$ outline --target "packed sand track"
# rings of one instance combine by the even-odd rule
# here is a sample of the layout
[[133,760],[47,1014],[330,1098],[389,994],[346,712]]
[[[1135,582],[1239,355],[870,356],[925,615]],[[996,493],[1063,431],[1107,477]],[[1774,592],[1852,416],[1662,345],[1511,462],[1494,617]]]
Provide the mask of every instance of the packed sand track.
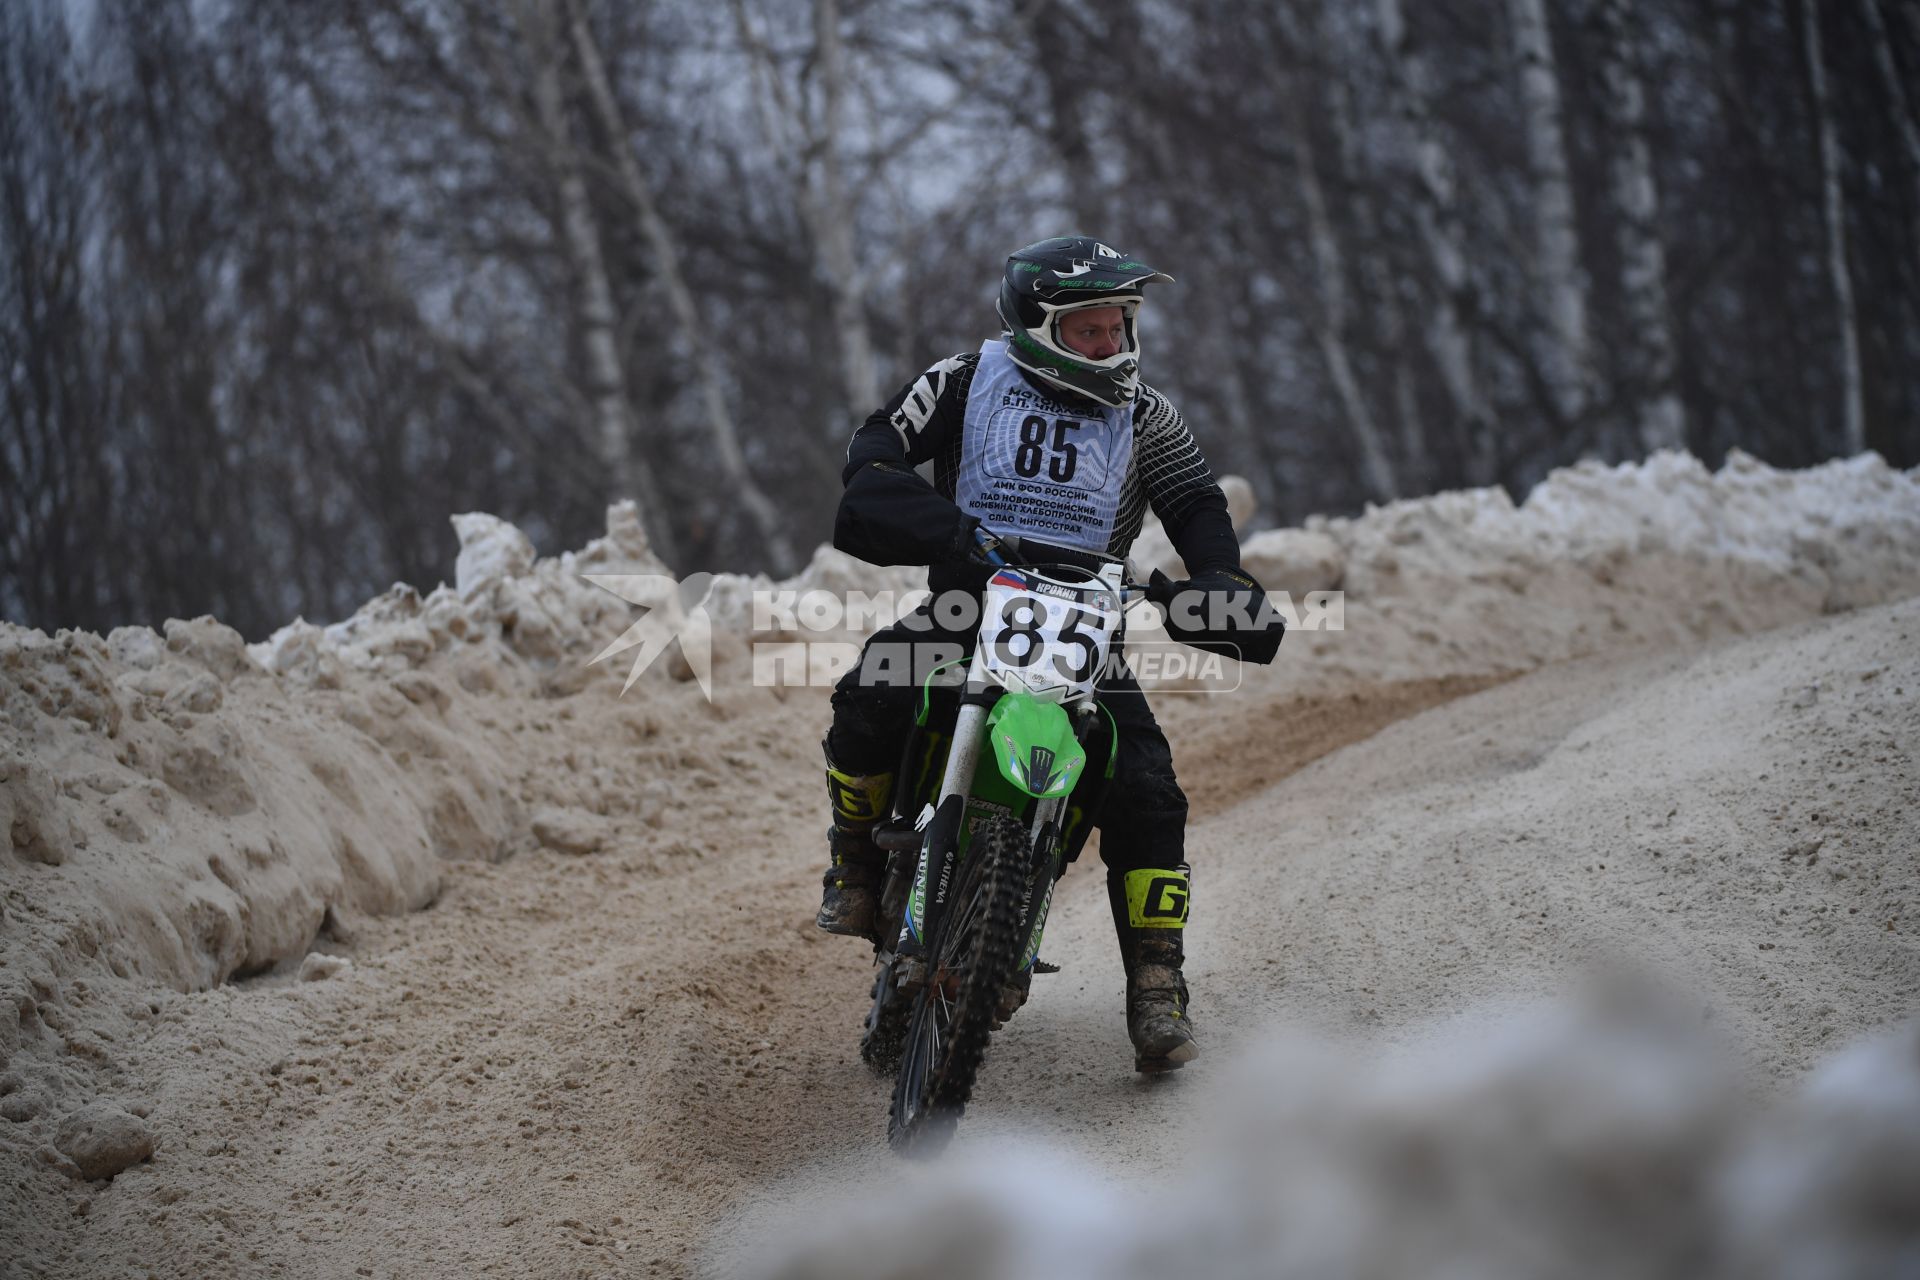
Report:
[[[674,1275],[740,1269],[783,1206],[817,1204],[896,1168],[884,1145],[886,1090],[856,1058],[868,964],[861,946],[813,930],[824,811],[817,741],[828,717],[824,690],[753,687],[751,580],[719,578],[704,602],[716,637],[710,702],[683,660],[661,661],[621,697],[624,661],[588,665],[640,612],[579,575],[660,573],[628,509],[614,509],[606,539],[550,560],[490,516],[459,516],[459,581],[425,596],[399,587],[336,627],[293,626],[255,647],[210,619],[93,635],[0,632],[0,1017],[0,1276]],[[1177,1174],[1200,1112],[1275,1020],[1378,1047],[1415,1041],[1432,1021],[1556,991],[1567,980],[1629,959],[1685,987],[1750,1081],[1788,1096],[1833,1053],[1920,1013],[1920,775],[1920,479],[1867,457],[1791,474],[1736,456],[1719,474],[1668,454],[1639,466],[1559,472],[1517,508],[1496,492],[1449,494],[1249,539],[1247,562],[1276,591],[1345,590],[1345,631],[1301,632],[1231,694],[1166,690],[1155,700],[1194,805],[1192,977],[1208,1056],[1151,1088],[1133,1077],[1120,1012],[1121,977],[1095,857],[1070,871],[1045,953],[1064,966],[996,1040],[954,1156],[1034,1133],[1100,1172]],[[791,590],[912,585],[823,549]]]

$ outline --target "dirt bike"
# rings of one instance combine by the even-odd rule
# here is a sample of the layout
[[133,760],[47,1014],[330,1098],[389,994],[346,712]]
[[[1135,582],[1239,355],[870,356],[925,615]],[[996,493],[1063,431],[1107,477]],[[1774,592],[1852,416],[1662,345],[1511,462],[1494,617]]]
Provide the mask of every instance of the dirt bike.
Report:
[[1084,841],[1114,766],[1117,731],[1094,688],[1124,632],[1125,611],[1147,591],[1129,580],[1125,563],[1101,555],[978,534],[980,557],[990,569],[974,651],[927,674],[899,768],[891,813],[876,826],[874,840],[886,853],[872,1001],[861,1046],[864,1061],[895,1080],[888,1129],[890,1145],[902,1153],[931,1154],[946,1144],[968,1101],[991,1034],[1024,1003],[1036,968],[1041,939],[1055,883]]

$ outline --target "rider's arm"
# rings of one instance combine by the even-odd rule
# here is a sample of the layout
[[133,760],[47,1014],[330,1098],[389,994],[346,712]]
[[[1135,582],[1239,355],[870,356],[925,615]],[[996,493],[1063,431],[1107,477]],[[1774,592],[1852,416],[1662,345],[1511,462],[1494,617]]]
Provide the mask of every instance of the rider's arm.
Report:
[[1135,413],[1140,473],[1146,487],[1148,500],[1191,575],[1240,569],[1240,548],[1226,499],[1176,406],[1151,387],[1143,387]]
[[874,564],[933,565],[965,556],[976,521],[914,471],[914,467],[931,459],[957,434],[964,419],[965,399],[978,357],[964,354],[940,361],[900,390],[856,431],[849,445],[843,480],[845,487],[835,519],[834,547]]

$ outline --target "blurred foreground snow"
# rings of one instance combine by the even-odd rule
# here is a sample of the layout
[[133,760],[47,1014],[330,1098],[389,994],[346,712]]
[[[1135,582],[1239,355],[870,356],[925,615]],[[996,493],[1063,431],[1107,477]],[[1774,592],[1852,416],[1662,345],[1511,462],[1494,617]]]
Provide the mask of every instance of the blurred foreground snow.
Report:
[[1196,1103],[1191,1145],[1173,1174],[1130,1180],[1039,1142],[978,1141],[944,1165],[813,1176],[814,1187],[778,1187],[741,1230],[757,1243],[716,1261],[719,1269],[767,1280],[948,1280],[1155,1280],[1166,1277],[1543,1279],[1549,1277],[1739,1277],[1816,1280],[1920,1275],[1920,1023],[1840,1051],[1788,1094],[1770,1099],[1744,1088],[1730,1060],[1679,1004],[1582,1000],[1454,1020],[1387,1054],[1283,1029]]

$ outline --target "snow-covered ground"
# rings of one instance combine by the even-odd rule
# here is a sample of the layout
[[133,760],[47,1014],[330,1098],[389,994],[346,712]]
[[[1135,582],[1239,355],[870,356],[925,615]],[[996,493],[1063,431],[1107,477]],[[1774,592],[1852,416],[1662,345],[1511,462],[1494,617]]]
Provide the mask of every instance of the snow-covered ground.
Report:
[[[721,576],[706,599],[717,632],[711,702],[679,661],[655,667],[622,699],[623,662],[588,665],[640,613],[580,574],[661,574],[629,509],[612,509],[605,539],[549,559],[492,516],[458,516],[458,581],[425,594],[398,586],[334,627],[294,624],[255,647],[210,618],[97,636],[0,628],[0,808],[12,837],[0,870],[0,1264],[27,1274],[290,1274],[628,1273],[691,1267],[722,1212],[828,1151],[872,1162],[885,1098],[851,1063],[861,958],[806,929],[818,856],[820,691],[752,687],[750,579]],[[1447,494],[1250,538],[1247,563],[1272,589],[1346,591],[1345,631],[1297,634],[1231,698],[1164,695],[1158,704],[1196,804],[1195,980],[1214,1028],[1210,1065],[1277,1014],[1396,1039],[1443,1010],[1549,988],[1598,951],[1635,953],[1719,1008],[1739,1071],[1790,1080],[1879,1021],[1914,1013],[1914,610],[1897,602],[1920,593],[1920,479],[1869,456],[1788,474],[1736,455],[1717,473],[1665,454],[1643,465],[1559,471],[1517,507],[1496,491]],[[1177,1113],[1133,1087],[1109,989],[1072,1002],[1034,998],[990,1062],[1054,1076],[1085,1056],[1047,1096],[1083,1125],[1158,1133]],[[1118,977],[1096,875],[1069,878],[1055,935],[1087,971]],[[790,588],[911,588],[915,574],[870,569],[824,547]],[[1362,1072],[1324,1112],[1371,1117],[1394,1076]],[[973,1132],[1027,1111],[988,1080]],[[1516,1066],[1494,1056],[1457,1089],[1500,1093]],[[1135,1142],[1089,1150],[1097,1168],[1156,1165]],[[1356,1155],[1355,1223],[1388,1203]],[[1852,1166],[1805,1177],[1816,1200],[1859,1174]],[[1141,557],[1170,557],[1150,529]]]

